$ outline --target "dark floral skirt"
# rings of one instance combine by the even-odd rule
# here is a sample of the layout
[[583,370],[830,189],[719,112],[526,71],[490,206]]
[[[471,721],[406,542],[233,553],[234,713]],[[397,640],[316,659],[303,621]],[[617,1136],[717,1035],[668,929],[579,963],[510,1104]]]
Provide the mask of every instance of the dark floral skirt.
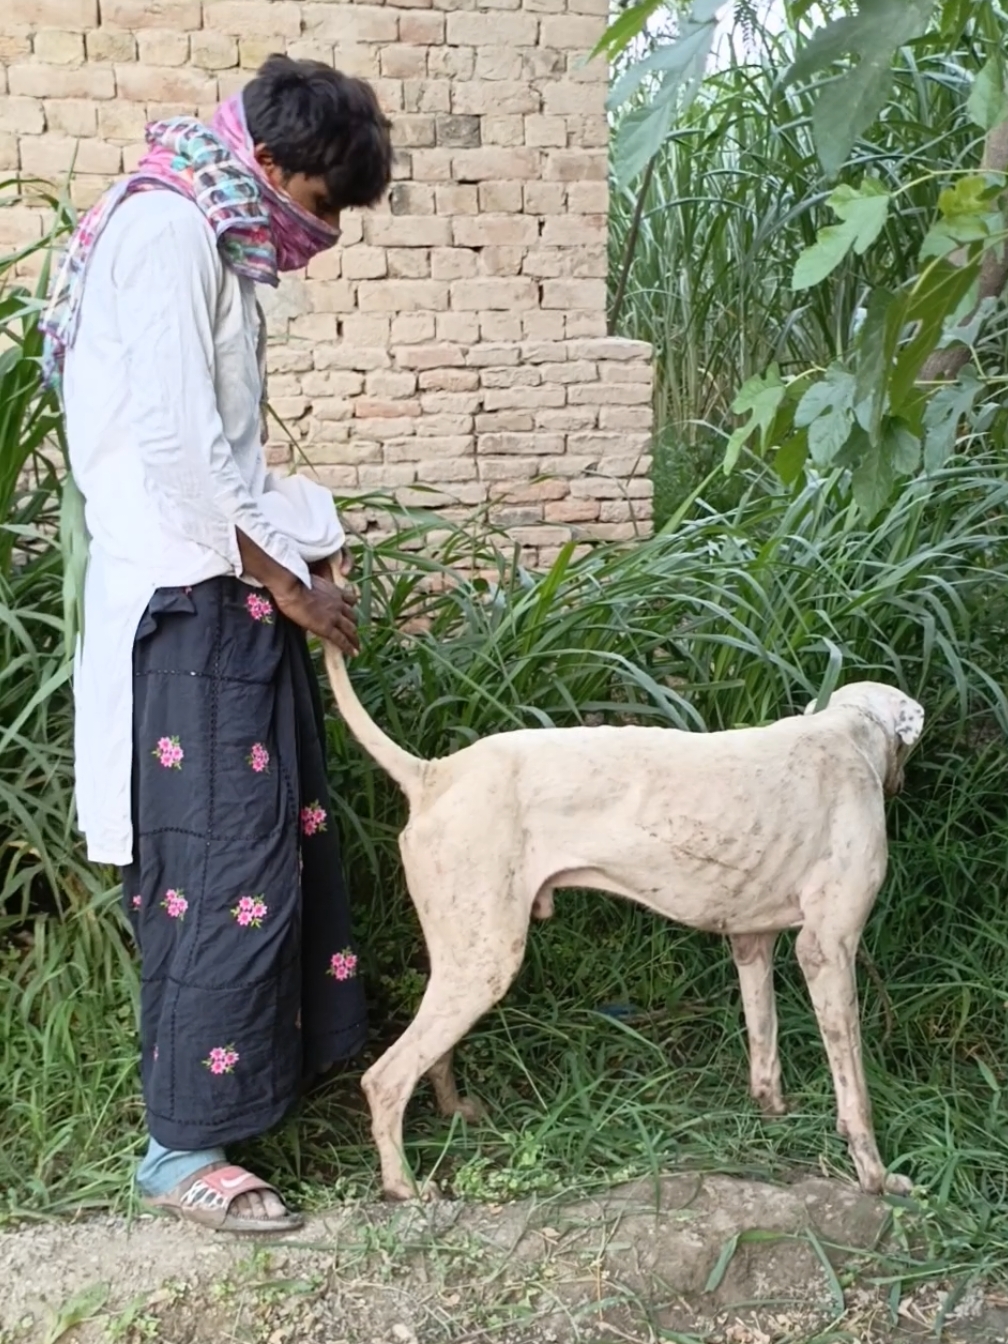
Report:
[[217,578],[186,589],[160,589],[138,626],[134,650],[133,865],[123,870],[124,903],[140,950],[142,1079],[150,1133],[168,1149],[201,1149],[254,1137],[280,1121],[299,1097],[301,1080],[361,1051],[368,1030],[338,839],[328,795],[321,697],[303,633],[277,613],[267,595],[232,578]]

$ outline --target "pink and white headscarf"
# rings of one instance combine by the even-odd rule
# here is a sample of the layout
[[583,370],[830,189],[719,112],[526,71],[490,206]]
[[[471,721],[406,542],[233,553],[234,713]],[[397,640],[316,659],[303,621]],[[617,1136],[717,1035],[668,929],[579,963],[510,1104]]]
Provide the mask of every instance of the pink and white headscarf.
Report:
[[199,208],[213,230],[223,259],[238,273],[259,283],[278,284],[278,273],[303,268],[313,257],[335,245],[341,232],[304,209],[288,195],[274,187],[255,158],[241,94],[236,94],[218,107],[209,127],[192,118],[176,118],[151,124],[145,132],[149,148],[134,173],[109,190],[80,220],[71,238],[40,325],[44,336],[43,375],[48,385],[59,387],[66,354],[75,339],[86,271],[95,246],[116,207],[135,192],[162,188],[182,193]]

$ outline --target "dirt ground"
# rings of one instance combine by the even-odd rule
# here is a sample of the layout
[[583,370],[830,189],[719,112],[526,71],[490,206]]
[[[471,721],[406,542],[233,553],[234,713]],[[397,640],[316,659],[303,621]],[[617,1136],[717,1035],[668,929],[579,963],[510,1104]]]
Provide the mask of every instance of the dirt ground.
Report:
[[813,1178],[784,1188],[719,1177],[679,1175],[623,1187],[595,1200],[526,1202],[497,1208],[449,1202],[402,1207],[350,1206],[316,1218],[292,1238],[263,1245],[147,1218],[39,1225],[0,1233],[0,1344],[135,1344],[443,1344],[618,1344],[663,1341],[679,1344],[808,1344],[812,1341],[904,1341],[940,1338],[964,1344],[1007,1344],[1008,1301],[974,1287],[952,1304],[945,1285],[926,1284],[904,1291],[878,1282],[877,1248],[888,1225],[886,1206],[838,1183]]

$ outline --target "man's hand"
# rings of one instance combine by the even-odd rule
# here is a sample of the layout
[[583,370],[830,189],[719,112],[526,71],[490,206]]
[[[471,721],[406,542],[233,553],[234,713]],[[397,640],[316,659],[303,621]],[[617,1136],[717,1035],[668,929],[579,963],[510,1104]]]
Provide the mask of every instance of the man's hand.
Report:
[[[280,612],[300,627],[336,645],[345,655],[352,656],[359,652],[356,611],[357,597],[352,591],[336,587],[329,579],[328,562],[320,562],[318,568],[327,567],[320,573],[312,566],[312,588],[308,588],[292,573],[271,558],[243,532],[237,530],[236,534],[244,570],[266,587]],[[340,552],[340,568],[344,575],[349,573],[352,562],[347,563],[348,551]]]
[[299,583],[293,586],[285,586],[282,591],[272,593],[275,603],[282,614],[300,627],[337,646],[345,656],[355,656],[359,651],[356,610],[357,596],[352,590],[338,588],[327,580],[313,573],[311,590]]
[[349,577],[353,569],[354,563],[353,554],[347,547],[343,547],[340,551],[326,559],[314,562],[309,565],[310,572],[324,579],[329,580],[331,576],[332,566],[336,566],[344,579]]

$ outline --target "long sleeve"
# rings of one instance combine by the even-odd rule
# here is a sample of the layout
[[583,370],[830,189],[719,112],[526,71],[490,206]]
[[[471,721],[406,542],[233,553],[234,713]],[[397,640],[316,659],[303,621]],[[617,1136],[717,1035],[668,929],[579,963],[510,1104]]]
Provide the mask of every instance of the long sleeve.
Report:
[[[239,529],[276,561],[309,585],[310,576],[297,544],[271,521],[241,473],[225,433],[218,404],[214,323],[221,287],[223,267],[211,231],[194,206],[170,199],[155,237],[124,235],[112,266],[119,332],[129,379],[131,431],[143,465],[147,487],[167,525],[178,534],[223,556],[237,575],[243,573],[235,529]],[[258,399],[250,389],[250,414],[258,415]]]

